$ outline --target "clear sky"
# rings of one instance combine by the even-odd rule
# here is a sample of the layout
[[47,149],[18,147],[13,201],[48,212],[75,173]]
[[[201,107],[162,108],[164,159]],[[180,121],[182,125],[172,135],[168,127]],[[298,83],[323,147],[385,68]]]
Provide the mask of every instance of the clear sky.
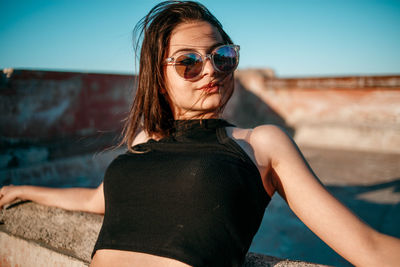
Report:
[[[400,1],[374,0],[244,0],[199,0],[208,7],[221,22],[234,41],[241,46],[241,60],[239,68],[272,68],[280,77],[301,76],[366,75],[400,74]],[[136,23],[159,1],[151,0],[108,1],[100,0],[0,0],[0,67],[111,73],[134,73],[134,58],[132,44],[132,30]]]

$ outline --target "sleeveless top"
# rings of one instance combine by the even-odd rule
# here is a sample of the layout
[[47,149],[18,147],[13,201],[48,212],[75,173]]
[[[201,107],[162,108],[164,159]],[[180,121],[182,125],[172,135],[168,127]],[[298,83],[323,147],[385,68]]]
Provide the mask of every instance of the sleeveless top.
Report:
[[237,143],[227,136],[225,126],[233,126],[222,119],[175,121],[175,132],[170,136],[157,141],[151,139],[146,143],[136,145],[133,149],[139,153],[128,152],[117,157],[109,166],[104,178],[105,213],[102,227],[93,251],[92,256],[98,249],[113,249],[140,252],[175,259],[193,266],[242,266],[252,240],[260,225],[266,207],[270,199],[263,186],[259,171],[253,162]]

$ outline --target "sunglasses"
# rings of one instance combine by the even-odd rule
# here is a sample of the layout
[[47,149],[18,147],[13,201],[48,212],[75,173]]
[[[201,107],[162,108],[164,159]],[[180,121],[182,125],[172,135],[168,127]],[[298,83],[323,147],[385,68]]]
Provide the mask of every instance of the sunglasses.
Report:
[[216,71],[224,73],[228,73],[232,72],[237,68],[239,61],[239,55],[240,45],[222,45],[217,47],[210,53],[203,56],[199,53],[195,51],[185,52],[179,53],[174,57],[170,57],[165,60],[165,65],[173,65],[178,75],[187,80],[194,80],[200,76],[203,71],[206,59],[208,58],[211,62],[213,66]]

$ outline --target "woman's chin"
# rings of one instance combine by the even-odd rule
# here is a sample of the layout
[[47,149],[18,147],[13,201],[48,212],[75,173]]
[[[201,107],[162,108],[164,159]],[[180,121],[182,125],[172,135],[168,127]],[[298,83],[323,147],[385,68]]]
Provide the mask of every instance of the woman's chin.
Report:
[[201,109],[205,111],[208,111],[213,112],[216,110],[218,110],[221,104],[221,96],[218,94],[214,94],[216,95],[211,95],[206,98],[201,104]]

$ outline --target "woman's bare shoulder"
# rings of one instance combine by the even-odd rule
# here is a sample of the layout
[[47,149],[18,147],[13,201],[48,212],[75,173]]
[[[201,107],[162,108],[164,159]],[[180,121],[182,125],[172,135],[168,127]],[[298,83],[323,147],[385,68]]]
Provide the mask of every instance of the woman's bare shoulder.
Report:
[[242,128],[232,127],[230,131],[232,136],[237,139],[242,139],[255,146],[275,145],[278,142],[286,141],[291,139],[282,128],[276,125],[270,124],[261,125],[253,128]]
[[266,125],[261,125],[256,127],[252,129],[252,135],[253,139],[260,142],[261,141],[265,142],[268,141],[274,141],[274,139],[279,138],[287,137],[286,133],[280,126],[272,124],[264,124]]
[[293,142],[290,136],[286,133],[284,129],[276,125],[270,124],[266,124],[251,128],[247,129],[239,128],[232,128],[231,130],[233,138],[245,140],[252,148],[256,157],[260,161],[265,163],[276,157],[283,150],[289,147],[293,147]]

